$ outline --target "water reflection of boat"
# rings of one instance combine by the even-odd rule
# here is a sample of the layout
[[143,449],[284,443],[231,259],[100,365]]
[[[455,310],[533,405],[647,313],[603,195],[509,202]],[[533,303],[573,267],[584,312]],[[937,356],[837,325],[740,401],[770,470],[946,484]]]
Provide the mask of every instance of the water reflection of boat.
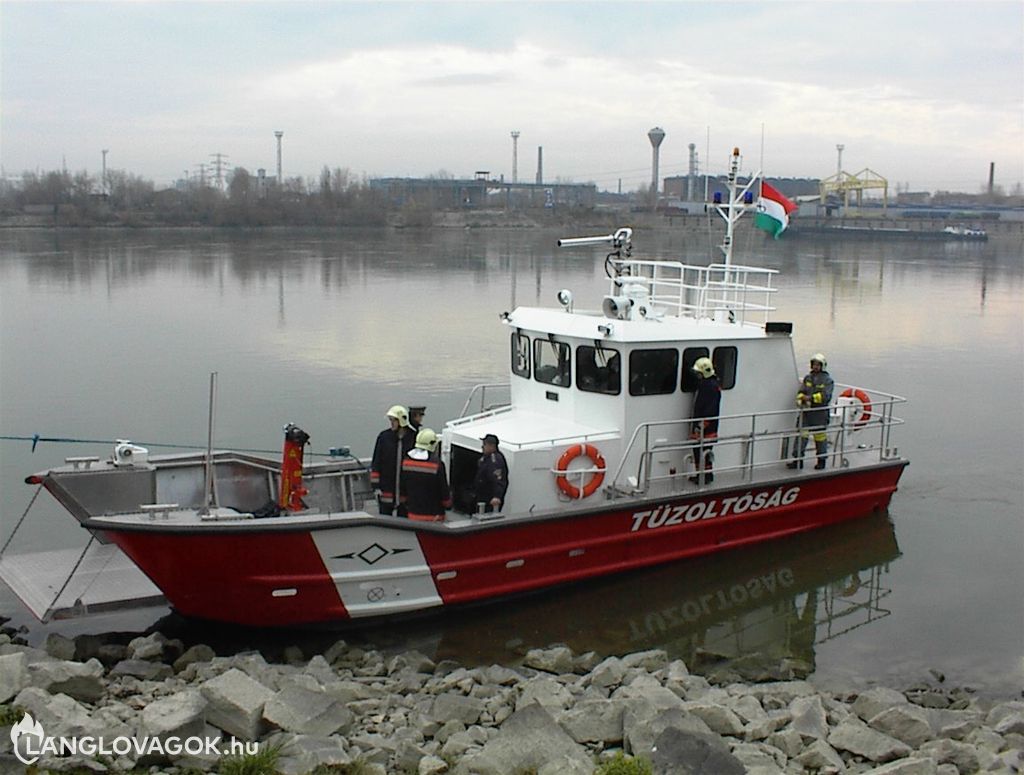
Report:
[[735,670],[745,677],[771,676],[785,664],[798,673],[815,668],[814,646],[889,615],[882,603],[891,591],[882,584],[890,562],[901,556],[892,524],[884,512],[868,518],[785,539],[766,546],[750,547],[617,577],[572,586],[555,595],[534,595],[501,607],[473,608],[409,624],[399,636],[387,628],[363,630],[363,635],[380,647],[406,647],[412,642],[437,659],[452,658],[464,664],[510,663],[528,650],[562,642],[578,653],[593,650],[605,657],[660,647],[699,671]]

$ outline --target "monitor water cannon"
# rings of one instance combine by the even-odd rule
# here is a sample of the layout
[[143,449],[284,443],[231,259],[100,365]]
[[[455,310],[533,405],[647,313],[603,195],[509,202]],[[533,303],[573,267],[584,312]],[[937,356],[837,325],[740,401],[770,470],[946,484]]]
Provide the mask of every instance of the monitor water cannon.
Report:
[[605,316],[612,319],[629,320],[646,318],[654,314],[648,284],[646,278],[617,278],[614,283],[617,293],[605,296],[602,305],[602,311]]

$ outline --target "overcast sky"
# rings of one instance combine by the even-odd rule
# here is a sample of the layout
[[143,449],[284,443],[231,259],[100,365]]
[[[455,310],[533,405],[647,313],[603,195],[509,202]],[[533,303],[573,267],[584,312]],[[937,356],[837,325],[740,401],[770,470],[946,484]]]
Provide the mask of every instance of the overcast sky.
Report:
[[275,130],[283,131],[283,174],[316,177],[324,164],[371,176],[424,176],[440,172],[468,178],[479,169],[512,179],[512,130],[519,130],[518,180],[535,180],[538,146],[543,146],[545,180],[591,181],[608,190],[631,190],[650,179],[651,151],[646,131],[658,125],[668,133],[661,150],[661,176],[687,172],[689,143],[696,144],[702,170],[723,171],[732,146],[742,147],[745,172],[763,166],[769,176],[825,177],[837,171],[837,142],[845,145],[841,166],[850,173],[867,168],[910,190],[981,190],[994,161],[997,183],[1009,191],[1024,178],[1024,2],[953,2],[731,2],[383,2],[0,2],[0,162],[6,175],[61,168],[98,173],[105,148],[109,165],[167,184],[221,152],[229,165],[276,172]]

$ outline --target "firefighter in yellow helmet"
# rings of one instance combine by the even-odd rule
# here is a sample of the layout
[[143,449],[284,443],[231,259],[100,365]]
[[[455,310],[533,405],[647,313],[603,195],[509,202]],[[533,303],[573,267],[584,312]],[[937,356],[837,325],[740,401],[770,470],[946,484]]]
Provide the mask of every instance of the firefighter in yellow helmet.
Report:
[[799,424],[800,436],[794,456],[794,460],[787,465],[790,469],[802,468],[804,454],[810,437],[813,436],[816,446],[817,462],[814,469],[820,470],[825,468],[827,461],[827,427],[829,420],[829,408],[832,398],[834,383],[826,369],[827,361],[823,353],[815,353],[810,360],[810,371],[803,379],[796,397],[797,405],[801,411]]
[[446,510],[453,505],[445,467],[437,452],[438,440],[436,432],[429,428],[423,428],[417,433],[415,447],[406,454],[402,462],[402,481],[405,487],[403,497],[409,519],[419,521],[443,521]]
[[397,510],[399,516],[405,516],[405,508],[402,502],[401,464],[405,454],[414,446],[416,434],[410,428],[408,411],[404,406],[394,405],[385,413],[389,421],[389,427],[381,432],[377,437],[371,462],[370,475],[371,484],[377,493],[380,514],[390,516]]
[[696,475],[690,477],[690,481],[697,484],[708,484],[713,482],[713,445],[717,442],[721,399],[721,389],[711,358],[701,357],[694,362],[692,370],[699,376],[694,401],[690,439],[694,441],[693,454]]

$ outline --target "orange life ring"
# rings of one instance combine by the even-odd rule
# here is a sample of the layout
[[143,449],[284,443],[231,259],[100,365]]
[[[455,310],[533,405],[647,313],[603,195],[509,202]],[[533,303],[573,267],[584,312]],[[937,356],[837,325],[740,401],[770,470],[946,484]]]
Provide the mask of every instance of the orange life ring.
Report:
[[855,430],[863,427],[872,418],[872,404],[870,399],[866,392],[858,388],[846,388],[840,395],[840,397],[856,398],[862,405],[862,412],[859,418],[853,423]]
[[[600,487],[604,478],[606,465],[603,457],[597,448],[589,444],[582,445],[577,444],[570,447],[562,454],[556,466],[556,483],[560,490],[571,499],[578,499],[590,496]],[[566,472],[570,462],[582,455],[588,457],[596,468],[601,469],[594,472],[588,482],[581,489],[569,482]]]

